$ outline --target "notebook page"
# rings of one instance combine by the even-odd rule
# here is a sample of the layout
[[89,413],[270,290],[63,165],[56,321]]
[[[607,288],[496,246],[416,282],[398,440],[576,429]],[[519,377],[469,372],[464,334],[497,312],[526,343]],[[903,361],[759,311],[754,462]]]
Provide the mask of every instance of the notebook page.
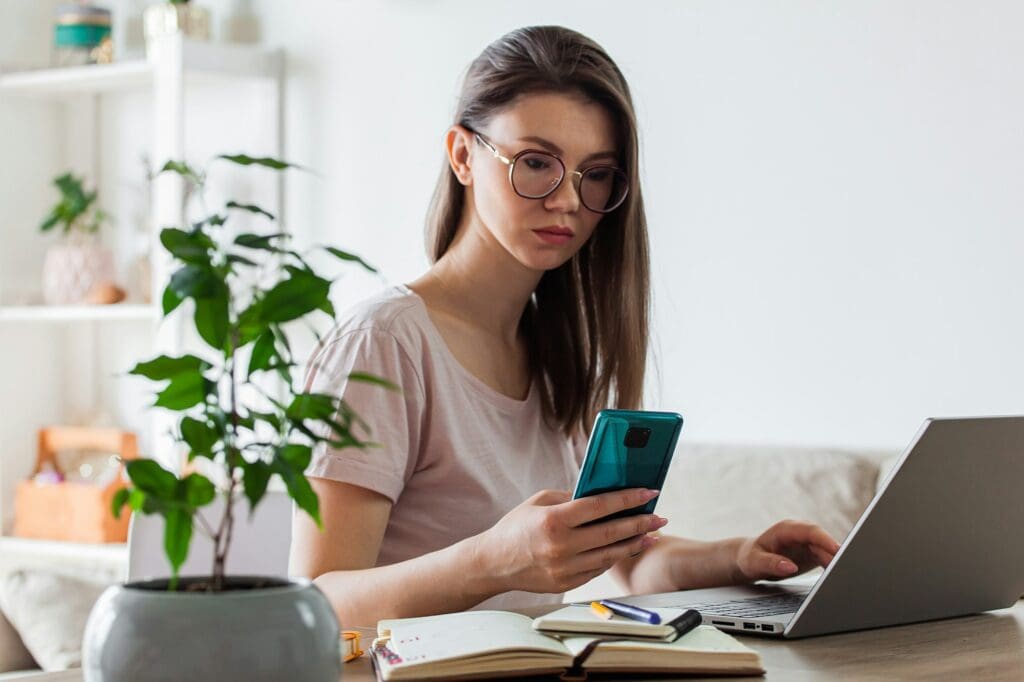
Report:
[[567,632],[577,632],[589,634],[613,634],[661,637],[674,636],[674,630],[667,624],[684,613],[683,609],[667,607],[647,608],[659,614],[662,622],[658,626],[616,615],[606,621],[593,613],[588,606],[572,605],[539,617],[533,621],[533,628],[540,630]]
[[548,652],[564,659],[568,657],[566,649],[559,641],[536,632],[532,628],[530,618],[512,613],[496,611],[473,611],[430,617],[382,621],[377,625],[380,632],[391,630],[389,648],[403,659],[399,665],[471,657],[485,653],[512,650],[530,650]]
[[[667,650],[732,653],[756,653],[730,635],[708,625],[702,625],[672,642],[619,641],[602,644],[600,648],[608,650],[651,652]],[[563,639],[563,643],[573,656],[577,656],[594,637],[568,637]]]

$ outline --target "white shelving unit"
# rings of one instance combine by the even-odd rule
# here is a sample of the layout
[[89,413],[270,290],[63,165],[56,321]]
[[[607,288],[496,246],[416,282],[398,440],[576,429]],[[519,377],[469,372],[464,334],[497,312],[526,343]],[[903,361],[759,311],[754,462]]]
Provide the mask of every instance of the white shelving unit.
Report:
[[50,306],[43,305],[31,306],[0,306],[0,323],[11,322],[29,322],[126,321],[155,322],[161,313],[156,306],[139,304],[102,305]]
[[[105,206],[121,189],[118,181],[128,173],[142,174],[126,160],[146,154],[154,171],[171,158],[203,163],[216,154],[240,152],[281,156],[283,152],[283,57],[280,50],[193,42],[170,35],[151,45],[146,59],[105,65],[31,71],[0,76],[0,107],[32,107],[25,111],[53,113],[54,135],[67,143],[54,145],[56,162],[49,175],[18,178],[20,182],[42,185],[70,167],[84,173]],[[44,425],[74,420],[74,414],[89,410],[111,416],[117,425],[139,431],[142,454],[156,457],[166,465],[178,466],[179,451],[170,437],[171,416],[149,409],[151,386],[143,381],[141,395],[122,387],[125,368],[161,352],[179,352],[187,341],[184,325],[172,319],[161,322],[159,304],[131,302],[105,306],[14,305],[3,297],[6,274],[0,261],[0,377],[0,444],[0,532],[7,533],[12,519],[14,486],[32,471],[37,430]],[[184,224],[183,185],[180,177],[168,172],[156,177],[151,186],[148,234],[153,297],[158,301],[172,266],[158,242],[159,227]],[[281,215],[283,207],[283,178],[276,177],[257,190],[259,204]],[[61,542],[34,545],[49,554],[81,551]],[[117,112],[123,100],[133,103],[135,118],[126,123]],[[0,537],[3,552],[36,541]],[[121,149],[121,138],[134,139],[144,140],[138,149]],[[26,246],[42,237],[33,234],[19,237]],[[124,549],[113,547],[95,556],[113,556]],[[42,205],[24,213],[43,215],[48,206]],[[0,130],[0,137],[19,134],[19,130]],[[5,249],[12,244],[5,234]]]

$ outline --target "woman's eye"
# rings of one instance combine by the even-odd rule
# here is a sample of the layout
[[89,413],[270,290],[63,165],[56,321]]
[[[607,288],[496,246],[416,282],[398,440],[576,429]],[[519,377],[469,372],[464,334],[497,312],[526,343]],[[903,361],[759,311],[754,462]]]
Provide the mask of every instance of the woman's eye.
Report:
[[549,163],[544,159],[536,157],[526,157],[523,161],[530,170],[544,170],[549,167]]
[[607,169],[594,169],[587,172],[587,177],[593,181],[600,182],[607,182],[611,176],[611,171]]

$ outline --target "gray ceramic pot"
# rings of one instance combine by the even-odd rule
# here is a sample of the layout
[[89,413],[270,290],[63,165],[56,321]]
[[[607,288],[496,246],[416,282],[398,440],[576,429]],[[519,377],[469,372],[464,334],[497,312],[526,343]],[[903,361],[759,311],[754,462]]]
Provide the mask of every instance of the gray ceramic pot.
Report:
[[230,589],[217,593],[186,591],[189,585],[205,582],[207,578],[181,578],[178,591],[166,592],[167,580],[142,581],[113,586],[104,591],[88,618],[83,645],[83,665],[85,682],[226,682],[243,681],[338,682],[341,675],[340,631],[338,621],[325,595],[309,581],[242,576],[226,578]]

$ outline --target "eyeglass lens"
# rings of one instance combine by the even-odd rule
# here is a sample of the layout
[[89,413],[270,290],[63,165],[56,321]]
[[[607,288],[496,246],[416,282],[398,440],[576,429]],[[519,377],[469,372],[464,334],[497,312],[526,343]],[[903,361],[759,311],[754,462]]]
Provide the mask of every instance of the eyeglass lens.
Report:
[[[555,156],[541,152],[527,152],[516,158],[511,177],[513,187],[518,194],[527,198],[542,198],[554,191],[564,177],[564,166]],[[607,212],[614,209],[624,200],[628,187],[628,181],[623,171],[609,167],[597,166],[583,172],[579,186],[579,193],[582,202],[588,209],[599,212]]]

